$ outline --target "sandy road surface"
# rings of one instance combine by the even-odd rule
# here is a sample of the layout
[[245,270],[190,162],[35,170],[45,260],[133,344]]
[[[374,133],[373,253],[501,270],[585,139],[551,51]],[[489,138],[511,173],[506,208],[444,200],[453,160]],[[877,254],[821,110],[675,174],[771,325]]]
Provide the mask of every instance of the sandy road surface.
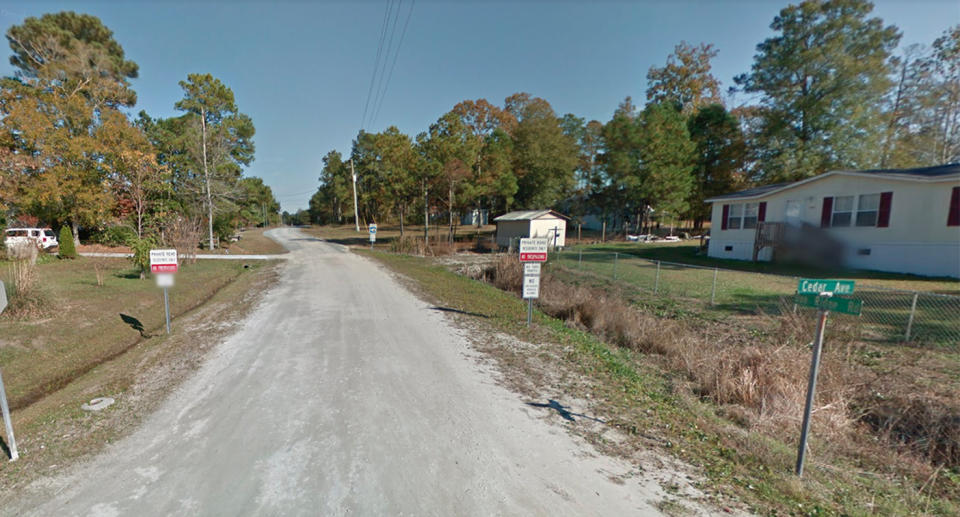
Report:
[[33,484],[16,507],[4,507],[0,512],[11,515],[435,515],[654,515],[655,490],[635,480],[618,485],[607,478],[631,470],[628,464],[596,455],[560,428],[543,421],[546,410],[530,409],[519,396],[500,388],[472,357],[467,343],[445,321],[443,315],[411,295],[371,262],[289,228],[270,232],[292,251],[283,267],[282,279],[232,337],[221,343],[206,363],[142,427],[88,462],[57,478]]

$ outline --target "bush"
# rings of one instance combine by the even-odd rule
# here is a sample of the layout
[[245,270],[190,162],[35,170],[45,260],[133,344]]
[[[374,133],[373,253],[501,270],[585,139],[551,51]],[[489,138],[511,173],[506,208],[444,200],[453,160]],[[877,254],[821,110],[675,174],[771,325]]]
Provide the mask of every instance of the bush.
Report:
[[94,236],[92,240],[97,243],[112,247],[121,246],[126,246],[132,241],[138,238],[134,229],[126,225],[115,225],[106,228]]
[[78,257],[78,255],[75,247],[72,233],[68,226],[62,226],[59,235],[59,250],[58,254],[60,258],[67,259],[74,259]]
[[142,239],[135,239],[129,242],[129,245],[133,252],[132,260],[135,266],[139,271],[140,275],[140,279],[144,279],[146,271],[149,269],[150,259],[150,250],[156,245],[152,238],[144,238]]
[[[13,285],[8,288],[9,306],[3,314],[22,319],[37,319],[47,315],[50,307],[50,301],[46,293],[39,285],[39,276],[36,271],[34,263],[28,259],[17,259],[10,265],[10,275]],[[26,246],[34,251],[34,258],[36,255],[36,246]]]

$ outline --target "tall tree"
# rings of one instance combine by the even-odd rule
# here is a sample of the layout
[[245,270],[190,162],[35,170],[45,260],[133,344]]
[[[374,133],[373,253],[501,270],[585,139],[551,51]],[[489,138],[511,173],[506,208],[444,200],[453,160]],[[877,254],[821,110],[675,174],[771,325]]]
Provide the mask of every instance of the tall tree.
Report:
[[691,140],[695,145],[695,155],[692,184],[688,201],[690,208],[689,214],[694,221],[695,227],[699,229],[709,216],[709,207],[703,200],[710,197],[731,192],[742,182],[747,153],[746,143],[741,130],[739,121],[720,104],[713,104],[700,109],[688,119],[687,125]]
[[319,179],[320,185],[317,192],[311,198],[309,204],[310,217],[314,222],[333,222],[342,223],[345,216],[353,216],[352,193],[352,180],[349,166],[344,162],[340,153],[336,151],[330,151],[323,158],[323,168]]
[[604,221],[612,214],[614,226],[618,226],[620,220],[625,221],[634,210],[634,205],[640,203],[640,167],[641,127],[636,107],[628,96],[616,109],[611,120],[606,123],[603,129],[603,138],[604,152],[600,158],[605,176],[602,190],[597,197]]
[[123,48],[113,37],[113,33],[95,16],[67,11],[35,17],[27,17],[21,25],[15,25],[7,31],[6,36],[13,53],[10,60],[20,78],[26,80],[35,79],[61,96],[81,94],[96,108],[106,105],[111,107],[135,105],[137,95],[130,87],[128,80],[138,77],[138,64],[126,58]]
[[777,34],[759,44],[751,72],[737,77],[736,82],[746,92],[759,94],[762,108],[762,123],[757,136],[759,163],[764,181],[793,180],[811,176],[830,168],[867,168],[879,164],[884,127],[880,102],[890,87],[890,57],[901,36],[894,26],[884,26],[881,19],[869,16],[874,6],[866,0],[808,0],[782,9],[770,26]]
[[209,249],[215,246],[214,236],[215,182],[225,183],[229,187],[235,187],[243,166],[251,164],[254,154],[254,145],[252,140],[255,130],[251,119],[238,111],[232,90],[210,74],[189,74],[187,80],[179,83],[184,91],[184,98],[174,105],[178,109],[194,116],[187,119],[200,127],[193,139],[196,146],[190,146],[191,150],[196,149],[193,159],[203,174],[204,191],[208,229]]
[[646,203],[640,204],[643,209],[647,203],[656,210],[657,216],[673,223],[689,210],[688,201],[693,182],[692,172],[694,161],[695,145],[690,139],[685,118],[674,104],[649,103],[640,116],[640,171],[639,194]]
[[533,97],[526,93],[516,93],[505,100],[505,108],[519,121],[513,137],[513,161],[518,180],[517,203],[528,208],[549,207],[566,198],[573,190],[578,151],[576,143],[572,137],[564,133],[561,122],[548,102],[538,97]]
[[[470,100],[463,101],[454,106],[452,112],[461,118],[462,126],[469,134],[464,138],[472,141],[471,145],[476,151],[476,156],[466,164],[473,170],[471,180],[465,183],[465,196],[472,201],[477,210],[482,210],[485,199],[492,205],[492,197],[511,198],[514,192],[503,191],[504,187],[512,184],[516,181],[502,176],[512,174],[508,156],[491,156],[491,154],[505,152],[510,148],[502,145],[502,137],[511,135],[517,127],[517,120],[513,114],[490,103],[485,98],[474,101]],[[498,131],[503,134],[495,136]]]
[[691,114],[701,107],[712,104],[721,104],[720,83],[712,74],[710,61],[719,52],[710,44],[691,45],[682,41],[675,48],[663,67],[651,67],[647,74],[647,101],[657,103],[674,103],[681,107],[684,114]]

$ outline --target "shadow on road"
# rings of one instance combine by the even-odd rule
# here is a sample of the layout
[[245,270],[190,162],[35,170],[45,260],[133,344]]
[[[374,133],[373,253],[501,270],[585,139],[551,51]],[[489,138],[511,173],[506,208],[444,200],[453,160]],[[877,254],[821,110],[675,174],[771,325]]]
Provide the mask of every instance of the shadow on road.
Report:
[[0,438],[0,449],[7,458],[12,458],[12,455],[8,445],[5,439],[4,438]]
[[573,417],[580,417],[586,419],[595,421],[599,423],[605,423],[604,421],[599,419],[582,414],[570,412],[568,407],[564,406],[555,400],[549,398],[548,403],[543,403],[527,402],[526,404],[532,407],[554,409],[563,419],[573,422],[577,420]]
[[466,311],[458,309],[447,307],[434,306],[429,309],[444,312],[448,312],[478,317],[485,318],[489,318],[489,316],[484,314]]
[[129,325],[133,329],[139,332],[141,336],[147,338],[152,337],[145,333],[145,329],[142,323],[137,318],[121,313],[120,316],[123,322]]

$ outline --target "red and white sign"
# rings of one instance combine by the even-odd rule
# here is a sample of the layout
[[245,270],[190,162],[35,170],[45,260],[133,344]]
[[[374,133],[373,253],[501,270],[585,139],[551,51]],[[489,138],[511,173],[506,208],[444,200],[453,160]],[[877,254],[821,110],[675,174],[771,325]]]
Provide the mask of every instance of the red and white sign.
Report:
[[150,250],[150,261],[151,273],[176,273],[178,269],[177,253],[176,249]]
[[547,257],[548,239],[544,238],[522,238],[520,241],[519,254],[521,262],[547,262]]

